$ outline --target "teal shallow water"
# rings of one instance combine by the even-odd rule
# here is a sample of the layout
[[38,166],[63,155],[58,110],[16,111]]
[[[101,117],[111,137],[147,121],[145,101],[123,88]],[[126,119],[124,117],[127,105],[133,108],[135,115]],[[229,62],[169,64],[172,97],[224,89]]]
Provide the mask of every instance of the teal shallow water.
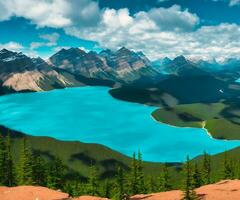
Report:
[[126,155],[132,155],[133,151],[141,150],[143,154],[143,159],[149,161],[165,161],[163,162],[182,161],[188,156],[193,157],[201,154],[204,150],[212,154],[224,151],[240,145],[240,141],[226,141],[211,139],[204,130],[193,128],[183,128],[173,127],[155,122],[151,117],[151,112],[157,108],[128,102],[120,101],[111,97],[108,93],[109,88],[103,87],[82,87],[80,88],[73,88],[34,93],[13,94],[0,97],[0,124],[4,125],[10,128],[35,136],[50,136],[62,140],[77,140],[82,142],[103,144]]

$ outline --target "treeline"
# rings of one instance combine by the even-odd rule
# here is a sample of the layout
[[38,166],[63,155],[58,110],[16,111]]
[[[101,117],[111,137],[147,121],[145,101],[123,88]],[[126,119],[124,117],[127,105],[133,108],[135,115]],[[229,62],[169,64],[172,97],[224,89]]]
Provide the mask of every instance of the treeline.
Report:
[[64,170],[65,168],[62,162],[59,158],[54,158],[50,161],[47,161],[40,156],[36,155],[34,156],[31,148],[27,144],[25,137],[19,150],[19,157],[18,161],[14,163],[12,158],[13,152],[10,135],[8,135],[4,138],[0,133],[0,185],[8,186],[27,185],[36,185],[45,186],[56,189],[64,187],[62,182],[64,175]]
[[[180,176],[182,180],[176,180],[176,177],[169,171],[170,167],[165,163],[159,172],[159,176],[149,176],[144,173],[142,155],[140,151],[133,154],[130,169],[127,170],[120,166],[116,166],[116,173],[114,178],[101,180],[99,171],[97,167],[92,164],[89,168],[88,178],[77,177],[68,178],[68,170],[59,157],[54,157],[50,160],[48,160],[39,155],[33,155],[32,148],[27,144],[27,140],[23,138],[21,146],[19,150],[19,157],[17,161],[13,162],[13,150],[10,136],[3,137],[0,133],[0,185],[8,186],[29,185],[34,185],[45,186],[54,189],[59,189],[70,194],[72,196],[91,195],[96,196],[100,196],[118,200],[126,199],[130,196],[136,194],[143,194],[159,192],[175,189],[182,189],[184,192],[184,199],[188,200],[197,199],[194,189],[206,184],[212,183],[221,179],[232,179],[239,178],[239,166],[225,154],[224,158],[221,165],[221,171],[218,178],[213,178],[212,173],[213,173],[212,168],[211,157],[205,152],[201,163],[190,161],[188,157],[182,168],[179,170]],[[181,188],[175,188],[173,182],[177,182],[181,181]]]

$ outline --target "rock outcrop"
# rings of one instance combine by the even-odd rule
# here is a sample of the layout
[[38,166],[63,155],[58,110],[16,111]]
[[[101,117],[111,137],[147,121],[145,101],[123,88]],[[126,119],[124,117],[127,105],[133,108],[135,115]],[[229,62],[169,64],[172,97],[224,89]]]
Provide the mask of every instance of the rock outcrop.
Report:
[[[0,187],[0,199],[3,200],[18,200],[16,199],[23,200],[109,200],[106,198],[95,197],[89,196],[83,196],[76,198],[72,198],[67,194],[59,191],[55,191],[44,187],[34,186],[19,186],[17,187]],[[203,186],[195,190],[199,200],[239,200],[240,194],[240,180],[225,180],[214,184]],[[183,200],[183,192],[179,190],[172,190],[174,191],[163,192],[151,194],[141,195],[136,195],[131,197],[131,200]]]
[[[204,186],[201,187],[195,190],[199,200],[239,200],[240,198],[240,180],[225,180],[217,183]],[[178,190],[174,190],[176,191],[171,191],[152,194],[144,195],[136,195],[131,198],[131,200],[182,200],[183,198],[183,192]]]

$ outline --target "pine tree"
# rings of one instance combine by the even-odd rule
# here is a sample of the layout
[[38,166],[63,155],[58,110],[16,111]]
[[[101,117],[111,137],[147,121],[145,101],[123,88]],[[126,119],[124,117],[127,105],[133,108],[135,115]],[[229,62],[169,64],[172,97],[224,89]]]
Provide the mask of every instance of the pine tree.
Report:
[[142,163],[142,155],[140,151],[138,151],[138,159],[136,165],[136,171],[137,175],[136,179],[137,185],[136,184],[137,188],[137,193],[142,194],[144,194],[146,191],[144,180],[144,175]]
[[65,184],[65,189],[63,190],[68,192],[67,193],[74,197],[78,197],[84,194],[85,190],[85,185],[78,180],[79,181],[71,181]]
[[153,193],[157,191],[156,187],[156,183],[154,182],[156,182],[153,177],[154,176],[150,176],[147,178],[146,187],[147,193]]
[[193,184],[194,188],[197,188],[201,186],[202,185],[201,174],[198,167],[197,163],[195,163],[193,175]]
[[6,183],[6,169],[7,171],[6,164],[6,145],[3,137],[0,133],[0,185],[5,185]]
[[65,172],[65,166],[63,164],[61,159],[57,157],[55,157],[52,161],[48,163],[47,172],[47,185],[49,188],[56,189],[61,189],[63,188],[63,184]]
[[91,196],[99,195],[99,190],[98,192],[99,187],[99,183],[97,170],[95,166],[92,165],[90,168],[90,171],[88,181],[88,186],[87,190],[88,194],[93,195]]
[[193,184],[192,169],[189,158],[187,155],[187,160],[184,167],[185,174],[184,191],[184,200],[193,200],[197,199],[196,197],[196,193],[195,193]]
[[235,174],[236,179],[240,179],[240,160],[238,160],[236,165],[236,169]]
[[225,151],[224,155],[224,159],[223,168],[224,166],[223,177],[225,179],[233,179],[234,177],[234,165],[232,160],[231,160],[227,157],[227,153]]
[[211,183],[211,163],[210,156],[205,152],[204,151],[203,159],[202,174],[202,181],[204,185],[207,184]]
[[46,178],[46,164],[44,160],[39,156],[35,156],[37,157],[33,157],[33,182],[35,185],[44,186],[45,186],[47,181]]
[[21,185],[32,185],[33,183],[33,174],[32,167],[33,169],[32,162],[32,153],[30,149],[29,147],[28,149],[26,142],[26,138],[24,138],[23,141],[22,147],[20,153],[19,163],[18,168],[18,184]]
[[110,198],[111,192],[111,187],[110,183],[108,179],[106,179],[104,185],[103,189],[103,193],[102,196],[108,198]]
[[14,169],[12,155],[12,146],[11,142],[10,133],[8,133],[6,137],[6,184],[4,185],[9,186],[13,186],[15,181],[14,178]]
[[167,191],[171,189],[170,181],[169,178],[170,180],[168,169],[166,164],[164,164],[161,175],[160,175],[159,179],[159,183],[158,190],[161,191]]
[[136,155],[134,151],[132,158],[132,162],[131,165],[130,174],[129,179],[130,177],[129,186],[130,186],[129,189],[131,191],[128,191],[132,194],[137,194],[138,190],[137,189],[137,166]]
[[123,171],[121,167],[119,166],[117,170],[116,182],[115,187],[115,199],[117,200],[121,200],[123,199],[124,191],[124,180]]

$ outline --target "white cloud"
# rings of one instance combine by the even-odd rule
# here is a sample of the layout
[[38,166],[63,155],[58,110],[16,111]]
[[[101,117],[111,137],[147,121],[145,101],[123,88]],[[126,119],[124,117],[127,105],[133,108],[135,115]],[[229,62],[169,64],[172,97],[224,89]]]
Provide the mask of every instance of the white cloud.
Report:
[[66,33],[81,38],[97,41],[101,47],[114,49],[125,46],[131,49],[144,52],[152,59],[168,56],[173,58],[178,55],[184,55],[193,58],[198,58],[209,59],[216,58],[220,60],[230,57],[240,57],[240,26],[233,24],[221,24],[214,26],[197,26],[200,20],[196,14],[192,14],[187,10],[183,10],[178,6],[175,5],[169,8],[156,8],[152,9],[147,12],[139,12],[132,16],[129,14],[128,9],[122,9],[118,10],[110,9],[106,9],[103,13],[101,22],[95,27],[86,28],[82,29],[77,27],[66,27],[65,29]]
[[53,33],[51,34],[46,34],[40,35],[40,38],[44,39],[48,41],[48,45],[51,46],[52,46],[56,45],[58,40],[60,36],[58,33]]
[[10,41],[10,42],[2,44],[0,42],[0,49],[4,49],[4,48],[9,50],[16,51],[21,51],[24,47],[20,44],[16,42],[12,41]]
[[239,5],[240,4],[240,0],[230,0],[230,1],[229,5],[232,6]]
[[58,33],[53,33],[51,34],[46,34],[40,35],[40,38],[46,40],[43,42],[33,42],[30,44],[30,48],[31,50],[38,49],[40,47],[46,46],[50,47],[58,45],[57,44],[57,42],[60,36]]
[[216,2],[222,1],[220,2],[225,2],[229,4],[229,6],[235,6],[240,5],[240,0],[210,0]]
[[65,29],[67,33],[81,38],[93,40],[99,42],[101,46],[111,48],[117,48],[121,46],[128,46],[133,48],[141,45],[142,48],[147,46],[149,41],[153,41],[157,44],[160,36],[164,41],[173,39],[172,33],[179,32],[184,32],[188,31],[193,30],[198,23],[199,19],[195,14],[191,14],[188,10],[183,10],[183,12],[179,6],[173,6],[169,8],[154,8],[147,12],[137,12],[134,16],[130,16],[128,9],[119,9],[121,10],[107,9],[103,11],[102,18],[97,27],[93,27],[81,29],[77,27],[66,27]]
[[151,19],[163,30],[188,31],[192,30],[195,26],[200,21],[197,15],[191,13],[186,9],[182,11],[180,6],[176,5],[174,5],[168,9],[164,8],[154,8],[150,10],[150,11],[146,13],[150,19]]
[[64,27],[62,26],[70,25],[71,21],[63,15],[68,6],[65,1],[61,0],[23,0],[25,1],[17,0],[10,0],[6,1],[4,0],[0,0],[5,6],[8,10],[9,14],[10,12],[12,16],[19,16],[24,17],[31,20],[31,21],[35,23],[39,26]]
[[9,18],[11,15],[11,13],[8,8],[7,8],[5,3],[3,2],[5,1],[0,1],[0,21],[9,19]]
[[[144,52],[152,59],[168,56],[173,57],[182,54],[191,58],[198,57],[208,59],[214,58],[223,59],[229,57],[240,57],[240,27],[235,24],[221,24],[214,26],[198,26],[200,21],[199,17],[195,14],[186,9],[182,9],[179,5],[175,5],[169,8],[153,8],[148,11],[141,11],[131,16],[127,8],[117,10],[106,8],[100,10],[97,1],[87,0],[9,0],[0,0],[0,20],[8,19],[11,16],[20,16],[29,19],[40,27],[44,26],[53,27],[60,27],[64,29],[67,34],[88,40],[97,41],[102,48],[110,48],[115,49],[124,46],[135,50]],[[36,49],[42,46],[57,46],[58,35],[43,35],[39,37],[47,41],[41,42],[35,42],[31,43],[31,49]],[[231,0],[230,5],[236,5],[240,0]]]
[[[178,55],[184,55],[193,58],[198,58],[209,59],[216,58],[220,60],[230,57],[240,57],[240,27],[235,24],[222,24],[215,26],[203,26],[191,32],[175,31],[176,30],[166,31],[168,30],[161,31],[161,27],[157,26],[155,22],[147,17],[138,17],[132,18],[127,25],[123,25],[117,20],[109,25],[103,24],[99,27],[90,31],[88,30],[83,30],[79,31],[79,29],[73,28],[66,29],[67,33],[72,34],[79,37],[93,40],[97,40],[102,47],[115,49],[121,46],[125,46],[132,49],[145,52],[151,59],[154,59],[168,56],[173,58]],[[116,12],[113,16],[113,19],[120,14]],[[127,15],[126,11],[124,15]]]
[[41,27],[46,26],[58,28],[67,26],[72,25],[76,25],[83,26],[91,24],[95,24],[98,20],[100,12],[97,2],[89,0],[80,0],[82,1],[74,0],[23,0],[25,1],[19,0],[0,0],[0,20],[8,19],[11,16],[18,16],[23,17],[30,20],[34,23]]

